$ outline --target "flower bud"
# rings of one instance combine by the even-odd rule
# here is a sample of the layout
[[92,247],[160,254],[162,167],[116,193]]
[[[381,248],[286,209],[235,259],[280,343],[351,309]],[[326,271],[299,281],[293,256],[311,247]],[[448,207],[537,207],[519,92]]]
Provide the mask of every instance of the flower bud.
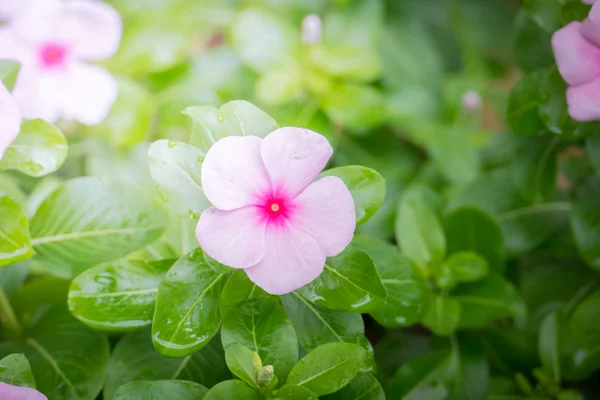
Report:
[[271,381],[273,380],[274,376],[274,369],[272,365],[266,365],[260,369],[257,375],[257,384],[260,386],[268,386]]
[[475,91],[471,90],[464,93],[462,99],[462,106],[465,111],[469,113],[475,113],[481,110],[482,104],[482,99],[480,95]]
[[301,39],[304,44],[314,44],[320,42],[322,37],[322,23],[321,19],[318,15],[314,14],[310,14],[303,19],[302,24],[302,28]]

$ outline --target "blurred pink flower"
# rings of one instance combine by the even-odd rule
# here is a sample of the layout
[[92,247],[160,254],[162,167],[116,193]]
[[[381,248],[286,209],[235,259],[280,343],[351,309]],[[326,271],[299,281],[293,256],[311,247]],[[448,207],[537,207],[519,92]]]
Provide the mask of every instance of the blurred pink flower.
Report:
[[0,382],[0,399],[5,400],[48,400],[46,396],[36,390],[31,388],[15,386]]
[[312,281],[322,272],[327,257],[339,254],[352,240],[356,223],[353,197],[342,180],[331,175],[312,182],[327,163],[333,151],[326,138],[310,130],[287,127],[276,130],[263,139],[253,136],[235,136],[222,139],[210,147],[203,164],[201,178],[205,194],[213,206],[202,213],[196,232],[199,244],[206,253],[218,261],[234,268],[243,268],[252,281],[271,294],[286,294]]
[[581,22],[573,22],[559,30],[553,35],[552,42],[553,49],[560,73],[569,86],[567,90],[567,100],[570,116],[577,121],[587,121],[600,120],[600,2],[596,2],[585,21]]
[[18,107],[7,88],[0,82],[0,161],[2,158],[5,151],[11,143],[17,136],[20,130],[21,118]]
[[[22,64],[13,93],[23,117],[28,119],[41,118],[51,122],[61,119],[78,121],[88,125],[98,124],[105,118],[117,96],[117,82],[107,71],[86,62],[108,59],[117,51],[122,33],[122,26],[119,14],[110,6],[102,2],[91,0],[62,1],[58,0],[29,0],[29,6],[0,30],[0,59],[14,59]],[[19,4],[22,0],[1,0],[7,4]]]

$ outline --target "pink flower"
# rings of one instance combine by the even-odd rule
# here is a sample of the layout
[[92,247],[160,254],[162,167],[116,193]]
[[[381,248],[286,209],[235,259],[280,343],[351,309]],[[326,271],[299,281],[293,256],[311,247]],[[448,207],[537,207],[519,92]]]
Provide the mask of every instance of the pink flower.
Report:
[[4,85],[0,82],[0,161],[2,158],[5,151],[17,136],[20,130],[21,118],[18,108],[10,93]]
[[0,382],[0,399],[5,400],[47,400],[47,397],[35,389],[24,387],[15,386]]
[[552,44],[559,71],[569,86],[567,93],[567,100],[570,116],[574,119],[580,121],[587,121],[600,120],[600,2],[596,2],[593,7],[587,19],[583,22],[573,22],[559,30],[553,35]]
[[287,127],[276,130],[263,139],[253,136],[236,136],[223,138],[212,146],[205,157],[201,174],[202,185],[207,197],[213,206],[202,213],[196,232],[199,244],[208,255],[220,262],[234,268],[243,268],[252,281],[271,294],[283,294],[288,293],[314,280],[322,271],[327,257],[339,254],[352,240],[356,223],[353,197],[341,179],[330,176],[312,182],[327,163],[333,151],[328,141],[321,135],[305,129]]
[[[13,93],[23,117],[29,119],[40,118],[53,122],[59,119],[74,120],[90,125],[98,124],[105,118],[117,96],[117,84],[114,78],[104,70],[86,62],[103,60],[112,56],[118,50],[122,29],[120,17],[112,7],[104,3],[91,0],[62,1],[58,0],[31,0],[29,7],[0,30],[0,59],[14,59],[22,64]],[[0,0],[11,4],[18,3],[22,0]]]

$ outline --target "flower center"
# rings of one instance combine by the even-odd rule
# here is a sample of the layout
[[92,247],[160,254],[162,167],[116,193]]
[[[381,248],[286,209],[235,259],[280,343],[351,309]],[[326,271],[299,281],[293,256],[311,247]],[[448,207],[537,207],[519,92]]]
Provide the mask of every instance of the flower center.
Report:
[[67,46],[60,43],[50,42],[46,43],[40,47],[38,52],[39,62],[42,67],[48,69],[61,69],[65,67],[68,56],[69,50]]
[[270,217],[277,217],[281,215],[285,212],[285,206],[282,200],[278,199],[270,199],[272,200],[268,200],[265,206],[267,212]]

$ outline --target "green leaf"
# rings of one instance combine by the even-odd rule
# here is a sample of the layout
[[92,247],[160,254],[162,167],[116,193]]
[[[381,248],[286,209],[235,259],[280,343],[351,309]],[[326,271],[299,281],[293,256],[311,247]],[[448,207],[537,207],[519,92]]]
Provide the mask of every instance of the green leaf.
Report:
[[485,327],[495,320],[502,318],[513,317],[521,320],[525,318],[526,312],[525,304],[521,296],[512,284],[500,276],[494,274],[483,281],[475,283],[461,285],[456,288],[451,294],[454,299],[459,301],[461,305],[461,309],[459,326],[463,328],[476,328]]
[[69,289],[68,300],[69,309],[73,315],[86,324],[96,329],[123,331],[133,330],[151,323],[159,285],[168,269],[173,265],[174,259],[159,261],[123,260],[94,267],[83,272],[72,281]]
[[36,386],[34,377],[31,371],[31,367],[26,357],[22,354],[12,354],[5,357],[0,360],[0,381],[15,386],[35,388]]
[[256,358],[260,359],[257,353],[242,345],[237,343],[232,343],[225,348],[225,357],[227,365],[230,371],[239,378],[246,382],[249,385],[255,388],[259,388],[256,379],[258,370],[255,361]]
[[288,316],[292,322],[297,335],[299,344],[306,350],[312,350],[322,344],[330,342],[351,342],[358,343],[359,339],[363,337],[364,325],[361,314],[329,310],[312,304],[295,292],[289,294],[281,297],[282,302]]
[[445,235],[439,220],[434,210],[427,204],[423,202],[417,192],[409,192],[403,197],[398,206],[398,214],[396,220],[396,239],[403,254],[416,263],[421,269],[426,276],[430,275],[432,267],[442,262],[446,253],[446,240]]
[[182,113],[188,116],[192,122],[192,131],[189,142],[193,146],[206,153],[214,143],[220,139],[218,135],[218,108],[211,106],[192,106],[183,110]]
[[199,217],[203,210],[211,205],[204,193],[201,183],[201,169],[205,153],[193,146],[184,143],[167,140],[158,140],[151,145],[148,151],[148,163],[151,175],[161,197],[170,209],[185,217]]
[[356,344],[346,343],[329,343],[320,346],[313,350],[293,367],[286,383],[302,386],[312,391],[315,395],[320,396],[338,391],[351,382],[359,371],[360,368],[366,355],[365,350]]
[[530,72],[546,66],[552,65],[555,63],[551,45],[551,37],[555,29],[547,29],[541,26],[531,13],[523,10],[517,17],[515,24],[514,47],[514,51],[516,59],[522,69],[526,72]]
[[27,213],[29,218],[33,217],[37,211],[43,200],[49,196],[53,192],[61,186],[63,182],[62,180],[51,175],[41,179],[33,188],[29,194],[27,200]]
[[304,92],[302,70],[299,66],[291,64],[284,67],[271,69],[261,75],[256,84],[255,89],[256,95],[262,104],[272,105],[274,106],[288,104],[300,98]]
[[367,312],[376,308],[385,301],[387,294],[386,290],[372,261],[364,252],[350,246],[337,256],[328,258],[323,272],[317,279],[298,290],[301,295],[314,304],[335,310],[354,312]]
[[235,308],[240,303],[242,303],[252,299],[261,298],[267,298],[271,296],[266,292],[251,281],[243,270],[238,269],[233,272],[225,284],[221,293],[220,304],[221,315],[224,316],[231,310]]
[[423,319],[422,324],[439,336],[448,336],[454,333],[460,320],[460,303],[455,299],[446,296],[436,295],[432,301],[427,313]]
[[0,60],[0,81],[9,91],[12,90],[17,78],[20,67],[20,63],[16,61],[12,60]]
[[506,115],[506,122],[514,133],[525,136],[538,136],[543,135],[546,131],[545,126],[539,114],[539,107],[543,102],[540,92],[540,87],[543,76],[543,72],[537,72],[526,76],[514,86],[510,94]]
[[139,380],[128,383],[120,387],[115,394],[114,399],[117,400],[161,400],[169,398],[181,400],[202,400],[208,391],[206,387],[194,382],[177,380],[143,381]]
[[116,345],[112,353],[107,372],[107,376],[104,389],[104,400],[112,400],[118,388],[129,382],[139,380],[180,380],[193,381],[208,387],[212,386],[230,376],[225,363],[223,350],[217,338],[200,351],[183,358],[175,358],[165,357],[155,350],[152,343],[150,329],[143,329],[126,334]]
[[240,344],[258,353],[264,365],[272,365],[276,375],[280,382],[284,382],[290,370],[298,358],[298,346],[296,334],[291,322],[276,297],[271,298],[260,298],[251,300],[238,305],[230,310],[224,317],[221,332],[222,343],[224,348],[233,343]]
[[162,354],[173,357],[187,356],[201,349],[217,332],[221,322],[221,316],[219,310],[219,299],[227,274],[215,272],[206,262],[203,256],[202,250],[198,248],[180,258],[169,270],[160,284],[158,291],[155,311],[152,328],[152,337],[155,346]]
[[449,393],[445,383],[451,363],[451,358],[447,351],[441,351],[428,354],[413,359],[402,365],[390,385],[386,390],[386,397],[392,399],[415,399],[442,400],[446,399]]
[[600,271],[600,209],[598,206],[598,201],[600,194],[600,179],[594,178],[583,184],[577,188],[575,200],[573,204],[573,208],[571,222],[571,226],[579,252],[588,265],[596,271]]
[[400,254],[395,246],[381,240],[362,235],[357,235],[351,244],[366,253],[373,261],[376,268],[387,291],[387,296],[384,303],[370,313],[379,323],[387,327],[408,326],[420,321],[425,314],[429,305],[431,295],[427,282],[414,264]]
[[[67,309],[63,304],[50,308],[37,322],[31,331],[31,335],[23,340],[13,341],[7,341],[0,344],[0,354],[19,353],[24,353],[31,365],[31,369],[35,378],[37,389],[52,399],[94,400],[100,392],[105,377],[106,369],[109,358],[109,344],[107,338],[102,334],[82,324],[70,315]],[[80,356],[85,352],[85,357]]]
[[155,109],[152,95],[147,88],[135,81],[122,77],[117,77],[118,89],[118,96],[107,117],[98,125],[89,128],[90,134],[106,137],[111,143],[119,147],[124,148],[133,146],[147,139],[148,135],[153,129],[152,125]]
[[238,380],[229,380],[217,384],[212,388],[208,392],[203,399],[204,400],[261,400],[262,397],[258,391],[252,388],[242,381]]
[[308,389],[302,386],[288,384],[284,386],[278,390],[276,400],[318,400],[317,396]]
[[30,242],[30,237],[27,218],[22,207],[8,196],[0,196],[0,239],[0,267],[31,258],[33,252]]
[[308,48],[308,60],[316,69],[320,70],[330,76],[344,80],[349,80],[359,82],[370,82],[378,78],[381,72],[382,64],[378,53],[375,48],[350,45],[327,46],[322,44],[318,44]]
[[83,177],[68,181],[44,200],[32,220],[30,226],[33,247],[37,253],[36,259],[55,275],[67,278],[73,277],[87,268],[105,262],[110,262],[142,248],[158,239],[165,231],[168,221],[167,215],[151,196],[142,189],[121,182],[100,180],[92,177]]
[[251,103],[240,100],[237,100],[226,103],[220,107],[217,118],[218,122],[217,127],[217,131],[220,138],[230,136],[245,136],[249,135],[261,137],[264,137],[279,127],[273,118]]
[[55,171],[62,165],[66,157],[68,148],[66,140],[62,133],[54,126],[47,122],[39,119],[34,120],[26,120],[22,122],[20,132],[16,139],[11,143],[0,162],[0,170],[5,169],[14,169],[34,177],[46,175]]
[[562,343],[564,339],[564,332],[566,328],[566,321],[563,315],[559,310],[548,314],[542,323],[539,333],[538,342],[538,350],[542,366],[554,383],[561,384],[561,369]]
[[486,260],[472,252],[466,251],[453,254],[443,262],[435,272],[435,281],[437,286],[443,289],[447,289],[452,288],[459,283],[475,282],[484,278],[489,274],[489,266]]
[[336,85],[326,92],[322,100],[322,107],[333,122],[339,125],[357,130],[364,130],[380,124],[385,117],[386,112],[385,107],[385,99],[383,93],[378,89],[370,85],[353,84],[347,83]]
[[352,382],[340,390],[332,394],[321,397],[321,400],[347,400],[351,399],[370,400],[385,400],[385,394],[383,389],[375,377],[369,374],[359,373],[352,381]]
[[354,166],[346,166],[330,169],[320,174],[320,176],[336,176],[343,180],[353,197],[356,211],[356,219],[358,225],[367,222],[380,208],[384,200],[386,191],[384,178],[375,170],[365,167],[356,165]]
[[4,293],[8,299],[11,299],[24,282],[29,272],[29,262],[22,262],[18,263],[15,263],[0,269],[0,288]]
[[558,165],[557,158],[559,147],[559,140],[556,138],[533,138],[524,140],[514,159],[511,163],[513,179],[516,187],[524,198],[534,203],[539,203],[549,199],[556,190],[557,172]]
[[468,251],[475,253],[485,258],[489,264],[491,271],[501,273],[504,271],[503,236],[499,226],[488,214],[481,210],[473,207],[462,207],[455,210],[448,215],[445,220],[445,229],[448,245],[448,253],[452,255],[457,252]]
[[490,382],[490,368],[487,361],[485,349],[478,337],[459,335],[459,340],[454,342],[453,351],[453,355],[458,363],[458,368],[455,372],[453,378],[454,384],[452,396],[452,400],[476,400],[488,398]]
[[232,40],[238,54],[247,65],[259,72],[265,72],[274,67],[281,66],[293,61],[295,52],[300,42],[300,32],[287,23],[286,19],[279,17],[259,8],[249,8],[242,11],[232,23]]

